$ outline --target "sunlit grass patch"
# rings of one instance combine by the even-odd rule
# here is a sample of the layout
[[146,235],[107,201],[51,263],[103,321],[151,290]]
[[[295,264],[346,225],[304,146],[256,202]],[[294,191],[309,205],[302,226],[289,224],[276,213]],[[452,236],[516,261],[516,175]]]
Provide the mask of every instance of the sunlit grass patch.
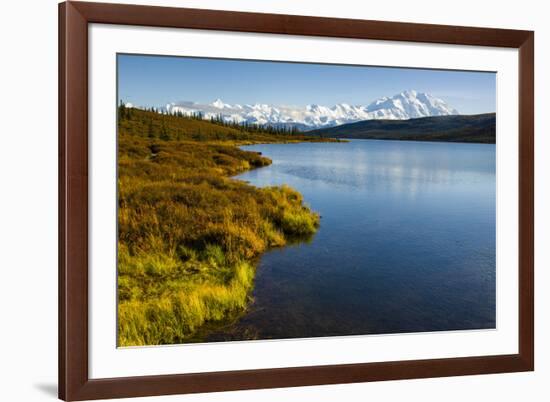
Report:
[[255,272],[255,259],[269,248],[283,246],[297,237],[313,235],[319,224],[319,216],[304,204],[301,194],[287,186],[260,189],[230,177],[246,170],[269,165],[271,161],[255,152],[243,151],[234,145],[244,142],[279,142],[296,141],[298,137],[275,136],[259,132],[251,133],[202,121],[134,110],[119,124],[118,153],[118,346],[152,345],[180,343],[193,338],[204,324],[222,321],[233,314],[244,311],[249,303]]

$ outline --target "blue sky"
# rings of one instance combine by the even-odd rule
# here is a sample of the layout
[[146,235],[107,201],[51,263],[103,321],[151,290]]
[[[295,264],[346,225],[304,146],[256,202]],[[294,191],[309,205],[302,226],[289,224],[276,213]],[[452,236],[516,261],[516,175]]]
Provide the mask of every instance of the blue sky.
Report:
[[414,89],[420,92],[426,92],[442,99],[463,114],[494,112],[496,108],[496,73],[377,67],[273,62],[135,55],[118,55],[118,71],[119,99],[141,106],[163,106],[169,102],[182,101],[192,101],[200,103],[208,103],[220,97],[224,102],[245,104],[260,103],[301,106],[308,104],[319,104],[329,106],[339,103],[363,105],[383,96],[392,96],[404,90]]

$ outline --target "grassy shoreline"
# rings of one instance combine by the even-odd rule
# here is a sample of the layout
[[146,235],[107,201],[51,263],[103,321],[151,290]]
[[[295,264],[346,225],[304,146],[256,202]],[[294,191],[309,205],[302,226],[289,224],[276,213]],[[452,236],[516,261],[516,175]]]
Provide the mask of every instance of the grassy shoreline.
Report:
[[266,133],[259,130],[252,132],[201,120],[131,109],[119,117],[118,156],[118,224],[119,230],[118,253],[118,346],[132,346],[182,343],[193,339],[204,325],[223,320],[247,308],[254,280],[257,257],[270,248],[283,246],[292,239],[314,235],[319,223],[319,216],[304,204],[301,194],[287,186],[257,188],[232,177],[245,171],[269,165],[272,161],[254,152],[241,150],[236,146],[261,143],[315,141],[320,139],[296,135]]

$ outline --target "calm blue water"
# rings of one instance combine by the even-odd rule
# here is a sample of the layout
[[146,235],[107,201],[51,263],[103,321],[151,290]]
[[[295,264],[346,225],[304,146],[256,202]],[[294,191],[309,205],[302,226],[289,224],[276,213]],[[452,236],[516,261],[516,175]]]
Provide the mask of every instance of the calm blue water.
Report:
[[273,165],[237,176],[257,186],[288,184],[302,193],[306,202],[322,216],[319,231],[310,242],[273,250],[261,256],[256,278],[253,303],[249,312],[236,323],[212,337],[220,339],[280,338],[495,328],[495,145],[363,140],[355,140],[348,143],[312,143],[255,145],[243,149],[258,151],[273,160]]

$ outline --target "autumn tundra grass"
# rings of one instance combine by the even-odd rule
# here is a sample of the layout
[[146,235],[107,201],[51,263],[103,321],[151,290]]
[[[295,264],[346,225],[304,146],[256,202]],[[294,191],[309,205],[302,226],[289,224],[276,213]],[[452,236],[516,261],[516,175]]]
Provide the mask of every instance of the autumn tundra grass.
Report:
[[230,177],[244,171],[269,165],[272,161],[256,153],[241,150],[234,145],[244,143],[306,141],[310,138],[287,132],[266,132],[254,127],[245,130],[240,127],[179,116],[168,116],[149,111],[120,108],[119,113],[118,159],[118,345],[125,346],[171,344],[196,340],[197,333],[206,324],[220,322],[246,309],[255,277],[255,257],[270,248],[284,246],[290,239],[312,236],[319,225],[319,216],[304,204],[301,194],[287,186],[258,188]]

